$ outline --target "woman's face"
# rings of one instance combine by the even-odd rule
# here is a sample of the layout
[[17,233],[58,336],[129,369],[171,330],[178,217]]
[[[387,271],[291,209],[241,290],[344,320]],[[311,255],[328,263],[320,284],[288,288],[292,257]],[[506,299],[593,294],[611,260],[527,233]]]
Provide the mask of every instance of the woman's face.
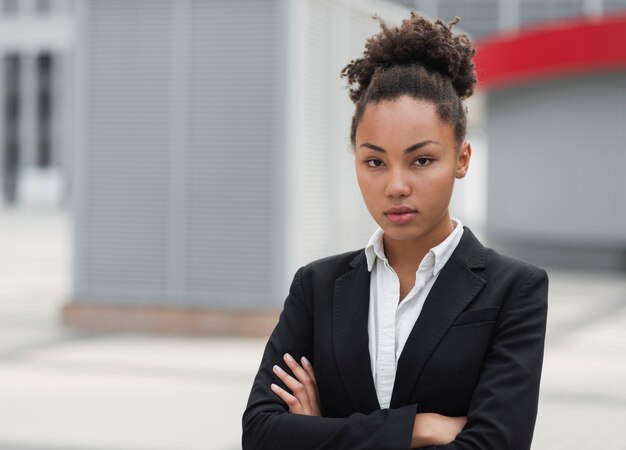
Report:
[[392,101],[385,101],[367,106],[356,132],[355,147],[356,173],[360,189],[369,212],[388,237],[397,240],[418,240],[438,235],[450,226],[448,208],[455,179],[464,177],[468,168],[471,151],[469,144],[464,142],[458,154],[452,126],[440,120],[432,103],[405,96]]

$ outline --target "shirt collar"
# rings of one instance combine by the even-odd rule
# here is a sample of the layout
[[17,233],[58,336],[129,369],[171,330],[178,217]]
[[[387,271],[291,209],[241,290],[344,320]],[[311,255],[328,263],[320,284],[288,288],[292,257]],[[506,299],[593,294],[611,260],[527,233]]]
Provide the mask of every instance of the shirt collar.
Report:
[[[432,270],[434,276],[437,276],[450,257],[460,240],[463,233],[463,225],[459,219],[450,218],[455,227],[451,233],[438,245],[430,249],[421,262],[418,270]],[[381,227],[377,227],[366,245],[365,252],[367,260],[368,269],[371,273],[377,258],[383,261],[387,261],[384,251],[383,238],[384,232]]]
[[377,257],[386,262],[386,257],[384,253],[383,242],[383,238],[384,232],[381,227],[378,227],[370,238],[366,246],[365,250],[367,261],[368,267],[368,271],[372,272],[372,269]]

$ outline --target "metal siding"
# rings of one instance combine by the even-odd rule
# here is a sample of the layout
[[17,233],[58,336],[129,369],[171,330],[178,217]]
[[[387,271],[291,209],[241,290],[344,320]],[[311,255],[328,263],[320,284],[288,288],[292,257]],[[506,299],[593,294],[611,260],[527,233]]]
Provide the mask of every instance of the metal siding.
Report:
[[520,7],[521,25],[524,26],[539,22],[560,19],[573,16],[582,16],[585,10],[583,0],[520,0]]
[[81,183],[76,210],[78,232],[76,258],[80,262],[74,295],[81,301],[188,305],[220,307],[257,307],[271,303],[270,295],[276,284],[278,195],[280,179],[275,176],[281,148],[276,129],[278,80],[276,54],[280,29],[277,19],[278,1],[131,1],[90,0],[82,6],[83,31],[80,108],[84,128],[79,170]]
[[469,33],[474,37],[479,37],[483,35],[492,33],[498,31],[498,20],[499,0],[485,0],[478,2],[474,0],[442,0],[437,2],[438,8],[438,13],[437,17],[441,17],[446,21],[452,20],[456,15],[462,19],[458,26],[463,30]]
[[[460,28],[476,38],[520,26],[526,26],[545,21],[556,20],[591,13],[608,13],[626,9],[626,0],[460,0],[441,0],[436,2],[429,0],[391,0],[395,3],[400,4],[408,8],[416,8],[423,13],[433,18],[442,18],[449,21],[456,15],[461,16]],[[508,20],[501,22],[505,16]]]
[[621,13],[626,12],[626,0],[605,0],[604,3],[604,7],[607,12],[615,12],[621,9]]
[[171,23],[169,1],[147,0],[124,1],[118,0],[93,0],[84,3],[84,18],[88,31],[83,35],[82,50],[88,57],[83,72],[82,110],[84,127],[80,162],[82,175],[80,203],[75,205],[78,225],[81,229],[78,242],[81,265],[75,295],[81,299],[139,301],[163,299],[168,278],[167,267],[168,232],[166,219],[169,213],[168,186],[171,181],[168,173],[170,108],[169,99],[171,52],[169,44]]
[[188,203],[185,246],[187,257],[185,266],[187,295],[193,302],[207,302],[212,305],[253,307],[275,303],[271,296],[277,280],[275,266],[279,263],[277,218],[280,210],[277,193],[283,180],[277,177],[281,149],[277,134],[279,65],[277,52],[280,24],[278,20],[278,1],[191,1],[188,125],[188,149],[186,191]]
[[609,246],[626,244],[626,191],[623,181],[623,174],[626,170],[626,153],[623,143],[626,139],[626,73],[616,73],[558,80],[490,93],[488,101],[489,152],[488,229],[492,234],[517,239],[530,239],[538,242],[571,243],[575,245],[591,244]]

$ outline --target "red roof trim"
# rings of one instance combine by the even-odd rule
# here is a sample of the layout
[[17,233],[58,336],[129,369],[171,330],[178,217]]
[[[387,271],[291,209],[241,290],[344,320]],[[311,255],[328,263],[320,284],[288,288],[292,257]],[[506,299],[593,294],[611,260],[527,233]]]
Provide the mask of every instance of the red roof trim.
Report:
[[516,33],[505,33],[492,36],[476,42],[477,53],[474,59],[479,80],[478,89],[487,89],[541,79],[556,78],[575,74],[605,71],[626,70],[626,14],[616,14],[599,17],[585,17],[552,22],[540,26],[525,28]]

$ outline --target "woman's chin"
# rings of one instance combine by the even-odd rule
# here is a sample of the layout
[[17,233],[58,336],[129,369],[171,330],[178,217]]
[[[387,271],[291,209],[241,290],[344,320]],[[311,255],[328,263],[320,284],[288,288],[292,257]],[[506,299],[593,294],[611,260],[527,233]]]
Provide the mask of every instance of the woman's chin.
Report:
[[384,232],[387,237],[394,240],[403,241],[407,241],[419,239],[423,234],[419,229],[415,229],[415,227],[402,227],[391,225],[392,226],[387,225],[386,227],[382,227]]

